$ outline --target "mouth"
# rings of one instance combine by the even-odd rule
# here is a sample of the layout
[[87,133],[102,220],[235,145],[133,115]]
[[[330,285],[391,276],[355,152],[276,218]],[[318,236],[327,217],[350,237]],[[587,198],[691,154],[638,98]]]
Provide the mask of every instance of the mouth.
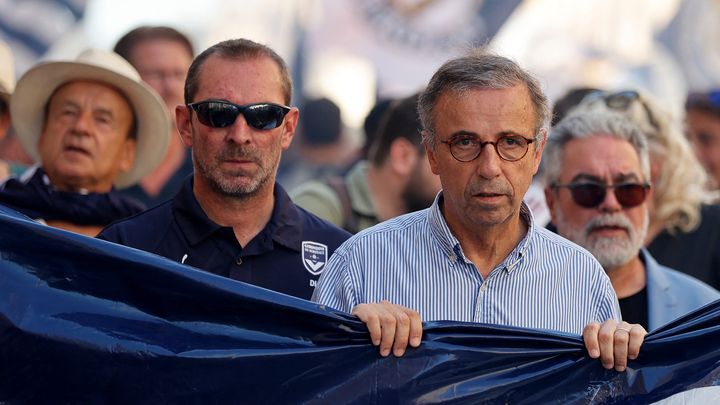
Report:
[[505,194],[488,192],[482,192],[480,193],[476,193],[472,195],[476,198],[483,199],[495,199],[500,198],[505,196]]
[[629,231],[625,227],[619,226],[599,226],[591,229],[591,234],[610,235],[615,235],[621,233],[627,235]]
[[81,147],[72,145],[69,145],[64,147],[64,152],[68,152],[74,154],[78,154],[87,156],[91,156],[90,152],[86,149]]

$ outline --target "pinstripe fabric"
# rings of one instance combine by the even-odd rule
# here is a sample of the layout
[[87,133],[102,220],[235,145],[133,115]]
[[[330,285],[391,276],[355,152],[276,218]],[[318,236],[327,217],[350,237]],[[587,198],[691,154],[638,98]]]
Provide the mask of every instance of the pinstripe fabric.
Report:
[[385,300],[417,310],[424,321],[445,320],[485,323],[544,329],[580,334],[584,326],[593,321],[601,322],[612,318],[620,320],[618,301],[609,279],[597,261],[586,250],[551,232],[534,226],[529,208],[523,202],[520,213],[529,225],[527,234],[509,256],[484,279],[470,261],[466,259],[457,240],[450,231],[439,209],[440,194],[430,208],[398,217],[362,231],[344,243],[331,257],[319,281],[313,297],[314,301],[347,312],[358,304]]

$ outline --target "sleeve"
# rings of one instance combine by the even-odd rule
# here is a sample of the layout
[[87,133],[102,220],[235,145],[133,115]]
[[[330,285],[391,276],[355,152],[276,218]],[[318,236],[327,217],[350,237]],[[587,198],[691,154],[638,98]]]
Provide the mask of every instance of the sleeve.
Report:
[[619,322],[622,321],[621,313],[617,296],[610,280],[601,267],[599,269],[601,276],[596,284],[599,290],[597,296],[599,297],[597,311],[596,321],[600,323],[610,319],[613,319]]
[[320,182],[314,181],[302,185],[292,190],[289,194],[294,203],[317,216],[328,221],[339,227],[343,227],[343,215],[342,204],[339,198],[331,188]]
[[96,238],[119,244],[125,244],[120,232],[116,229],[118,228],[111,225],[107,225],[96,237]]
[[340,249],[331,256],[323,272],[320,277],[316,288],[311,299],[315,302],[345,312],[350,313],[354,307],[358,304],[356,297],[354,285],[351,281],[350,270],[347,259],[346,252]]

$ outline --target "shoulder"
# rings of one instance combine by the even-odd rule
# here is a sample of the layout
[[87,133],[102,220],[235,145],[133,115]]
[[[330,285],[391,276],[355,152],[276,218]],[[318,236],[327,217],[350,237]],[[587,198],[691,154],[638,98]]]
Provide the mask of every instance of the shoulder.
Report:
[[332,223],[299,206],[295,205],[295,207],[302,222],[302,228],[303,238],[313,238],[317,240],[322,240],[331,245],[337,247],[349,238],[350,238],[351,234]]
[[337,225],[341,225],[343,220],[342,211],[342,204],[338,195],[327,183],[319,181],[311,181],[295,188],[289,193],[290,197],[297,206]]
[[427,216],[428,209],[422,210],[402,215],[365,229],[352,236],[339,250],[346,254],[375,254],[381,250],[388,250],[392,251],[397,250],[401,246],[417,246],[420,244],[427,243],[431,238]]
[[544,228],[538,227],[535,232],[534,239],[534,244],[543,255],[550,255],[557,259],[572,260],[579,260],[583,262],[588,262],[595,263],[599,268],[599,263],[589,251],[569,240],[553,232]]
[[104,228],[98,236],[98,238],[145,250],[146,245],[158,243],[160,235],[165,234],[167,228],[173,219],[172,208],[172,199],[159,205],[147,210],[123,219],[114,222]]
[[[720,298],[720,293],[714,288],[692,276],[659,264],[655,268],[655,270],[662,273],[667,279],[672,288],[683,292],[683,295],[693,296],[696,298],[708,298],[711,300],[715,300]],[[652,277],[652,273],[648,276]]]

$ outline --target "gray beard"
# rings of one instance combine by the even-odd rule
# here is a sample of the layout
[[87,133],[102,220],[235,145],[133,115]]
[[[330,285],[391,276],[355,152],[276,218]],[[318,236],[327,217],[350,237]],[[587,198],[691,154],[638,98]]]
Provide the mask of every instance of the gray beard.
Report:
[[[579,229],[573,228],[565,222],[561,210],[556,208],[557,228],[559,233],[566,238],[588,250],[598,261],[606,271],[622,266],[638,255],[639,251],[643,246],[649,223],[649,216],[646,210],[643,221],[642,228],[638,231],[626,217],[620,214],[604,214],[593,219]],[[624,227],[628,233],[628,237],[595,237],[590,235],[591,230],[599,225],[614,225]]]

